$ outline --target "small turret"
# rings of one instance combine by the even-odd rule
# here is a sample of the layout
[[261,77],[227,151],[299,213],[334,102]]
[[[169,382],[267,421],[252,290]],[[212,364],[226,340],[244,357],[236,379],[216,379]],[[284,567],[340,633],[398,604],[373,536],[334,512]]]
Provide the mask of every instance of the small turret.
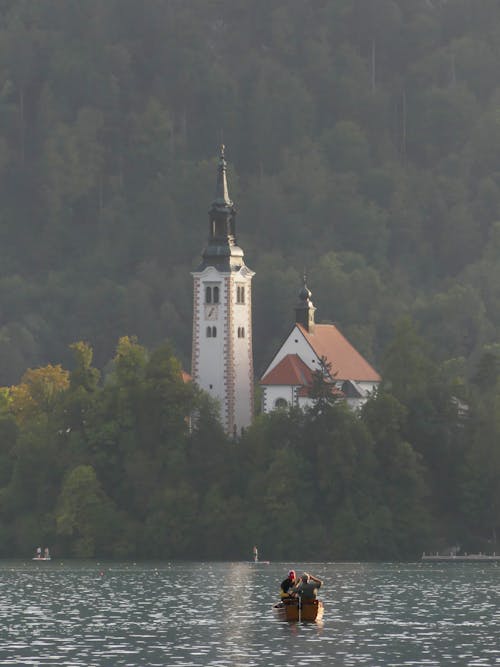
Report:
[[315,322],[314,315],[316,308],[315,308],[311,299],[312,294],[306,284],[306,276],[304,273],[303,284],[299,292],[299,300],[295,308],[296,318],[296,323],[301,325],[310,333],[314,333]]

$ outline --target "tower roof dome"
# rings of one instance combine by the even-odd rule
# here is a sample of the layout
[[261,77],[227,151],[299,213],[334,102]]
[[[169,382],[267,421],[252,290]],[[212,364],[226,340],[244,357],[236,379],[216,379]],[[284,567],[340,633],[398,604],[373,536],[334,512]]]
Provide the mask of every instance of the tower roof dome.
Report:
[[[300,303],[301,302],[309,302],[312,296],[312,293],[307,286],[306,279],[306,275],[304,272],[303,278],[303,282],[298,294]],[[299,304],[302,305],[306,305],[303,303]]]
[[304,275],[304,277],[303,284],[299,292],[299,300],[304,301],[306,301],[310,299],[312,295],[311,291],[308,288],[306,284],[306,279]]

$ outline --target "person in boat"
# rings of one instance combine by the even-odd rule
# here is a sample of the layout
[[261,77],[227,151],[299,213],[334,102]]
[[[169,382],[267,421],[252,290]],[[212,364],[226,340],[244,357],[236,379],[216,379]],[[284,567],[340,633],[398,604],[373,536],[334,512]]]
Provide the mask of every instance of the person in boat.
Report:
[[36,552],[36,558],[41,558],[42,556],[42,551],[41,547],[37,547]]
[[44,557],[45,559],[49,559],[50,558],[50,554],[49,549],[47,546],[44,550]]
[[254,546],[253,549],[253,554],[254,562],[258,562],[258,550],[257,546]]
[[297,583],[293,588],[293,592],[304,600],[313,600],[317,599],[317,592],[323,582],[318,578],[308,573],[304,572]]
[[295,593],[293,592],[293,588],[297,583],[296,574],[294,570],[290,570],[287,577],[281,582],[280,593],[281,600],[289,599],[295,597]]

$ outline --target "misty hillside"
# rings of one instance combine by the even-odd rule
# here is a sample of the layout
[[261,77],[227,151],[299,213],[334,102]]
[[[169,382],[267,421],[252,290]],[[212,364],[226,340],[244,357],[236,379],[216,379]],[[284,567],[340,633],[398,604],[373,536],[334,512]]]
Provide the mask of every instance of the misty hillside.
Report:
[[120,335],[135,335],[151,349],[168,337],[187,369],[190,363],[191,275],[207,237],[207,210],[212,200],[219,143],[227,144],[230,193],[238,208],[237,233],[249,265],[254,271],[254,344],[256,373],[260,371],[292,321],[296,293],[305,267],[320,321],[333,321],[378,368],[397,321],[410,314],[436,362],[454,358],[471,369],[484,347],[500,343],[500,4],[495,0],[276,0],[272,2],[237,0],[183,1],[93,0],[1,0],[0,5],[0,384],[14,384],[29,366],[70,361],[69,343],[83,339],[94,347],[97,366],[109,359]]

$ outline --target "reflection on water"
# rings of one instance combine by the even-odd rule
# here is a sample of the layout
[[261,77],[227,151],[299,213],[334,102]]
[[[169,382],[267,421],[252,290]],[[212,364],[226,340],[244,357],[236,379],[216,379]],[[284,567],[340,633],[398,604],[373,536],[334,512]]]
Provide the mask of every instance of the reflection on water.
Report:
[[[492,564],[307,564],[294,563],[259,565],[249,563],[131,564],[65,563],[57,562],[4,562],[0,564],[0,665],[131,666],[147,665],[237,667],[294,665],[385,666],[500,665],[500,568]],[[291,566],[298,570],[307,569],[324,580],[325,615],[322,624],[291,624],[274,619],[272,608],[279,584]]]

